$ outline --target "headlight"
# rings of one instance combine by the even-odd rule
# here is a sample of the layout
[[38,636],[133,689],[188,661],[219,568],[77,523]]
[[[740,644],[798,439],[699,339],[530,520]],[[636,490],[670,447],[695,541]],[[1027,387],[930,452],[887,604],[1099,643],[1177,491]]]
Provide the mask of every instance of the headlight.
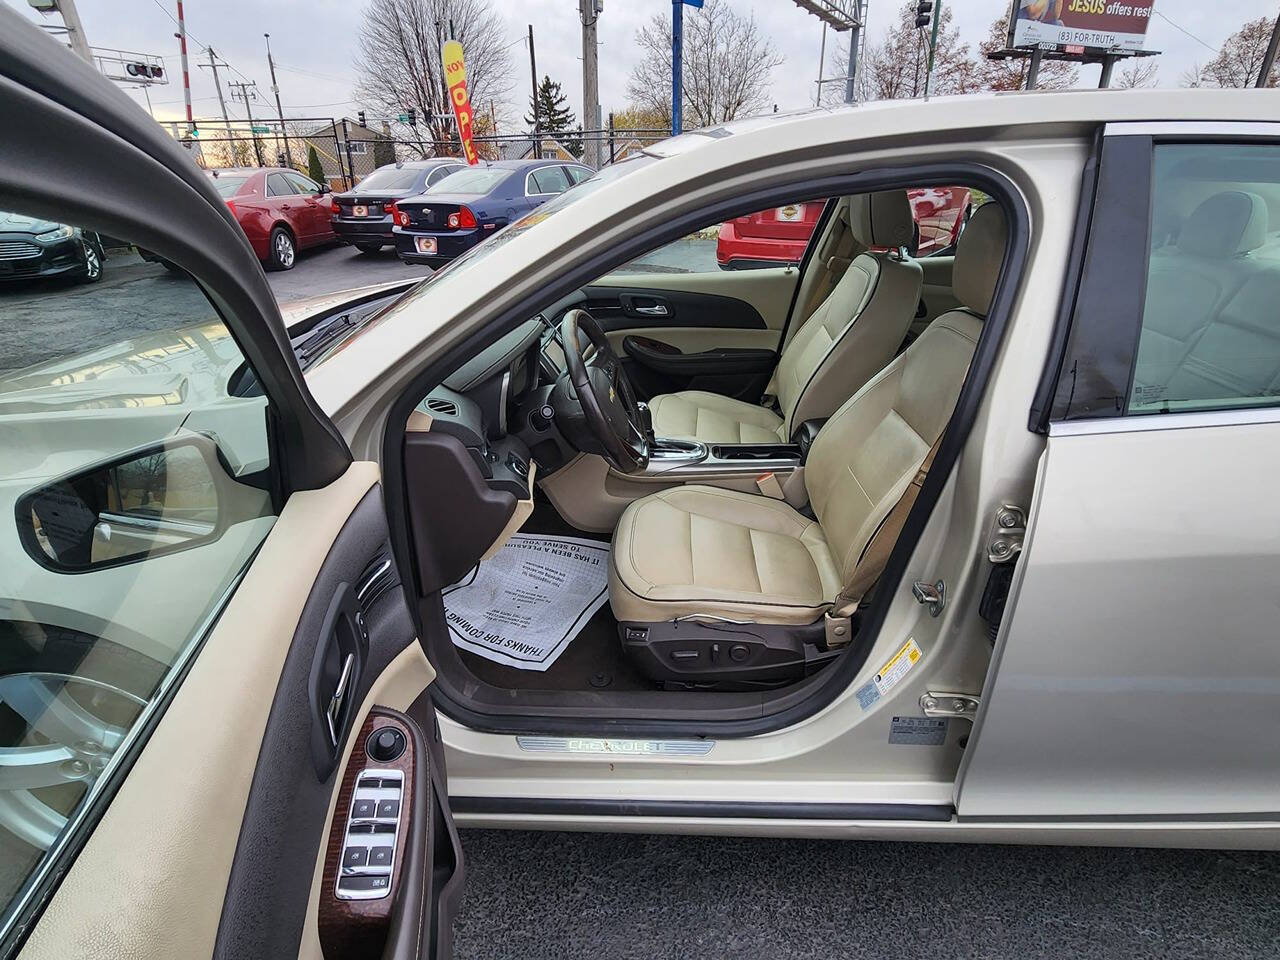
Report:
[[39,242],[44,243],[48,243],[67,238],[73,235],[74,230],[71,226],[65,225],[60,225],[55,229],[38,235],[34,238]]

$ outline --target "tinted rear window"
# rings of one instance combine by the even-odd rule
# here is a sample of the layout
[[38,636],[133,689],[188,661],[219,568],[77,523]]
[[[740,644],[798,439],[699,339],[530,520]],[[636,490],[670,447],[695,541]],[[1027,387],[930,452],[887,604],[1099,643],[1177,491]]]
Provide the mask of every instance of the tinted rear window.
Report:
[[226,198],[234,196],[249,178],[246,176],[219,176],[221,177],[212,178],[215,189],[221,197]]
[[387,167],[376,170],[357,185],[357,190],[394,190],[411,188],[425,172],[421,169]]
[[478,195],[487,193],[512,174],[510,170],[498,168],[481,168],[463,170],[449,175],[427,189],[426,194],[467,194]]

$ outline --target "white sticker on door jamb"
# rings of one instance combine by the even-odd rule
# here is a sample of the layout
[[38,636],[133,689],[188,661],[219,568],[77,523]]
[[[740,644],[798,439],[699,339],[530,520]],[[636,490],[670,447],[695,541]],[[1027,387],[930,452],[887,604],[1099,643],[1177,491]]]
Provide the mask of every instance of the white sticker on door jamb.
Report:
[[444,596],[446,622],[455,645],[500,664],[530,671],[546,671],[607,599],[609,543],[584,539],[516,534],[491,559],[484,561],[469,579],[447,590]]

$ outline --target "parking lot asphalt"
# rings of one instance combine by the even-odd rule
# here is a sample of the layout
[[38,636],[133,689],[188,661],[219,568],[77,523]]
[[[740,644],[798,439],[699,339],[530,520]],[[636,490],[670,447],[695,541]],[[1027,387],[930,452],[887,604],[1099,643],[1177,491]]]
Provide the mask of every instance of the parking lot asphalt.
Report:
[[715,958],[930,960],[1028,960],[1032,958],[1115,960],[1275,957],[1280,946],[1280,855],[1270,853],[923,844],[491,831],[469,830],[461,833],[468,866],[465,905],[454,926],[457,960],[505,958],[575,960],[697,960]]
[[362,286],[430,275],[432,271],[428,266],[403,264],[390,246],[375,254],[363,254],[348,245],[332,245],[301,252],[294,267],[288,271],[267,273],[268,281],[280,303]]

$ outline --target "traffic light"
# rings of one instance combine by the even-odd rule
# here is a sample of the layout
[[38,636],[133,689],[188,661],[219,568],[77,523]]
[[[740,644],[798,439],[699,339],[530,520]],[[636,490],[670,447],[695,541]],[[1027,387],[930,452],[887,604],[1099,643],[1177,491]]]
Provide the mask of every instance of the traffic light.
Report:
[[358,113],[358,122],[361,127],[367,127],[366,114],[364,110],[360,110]]
[[416,112],[416,108],[410,107],[408,110],[408,121],[411,126],[416,126],[417,115]]
[[916,10],[915,26],[918,28],[930,26],[934,5],[932,0],[920,0],[917,5]]

